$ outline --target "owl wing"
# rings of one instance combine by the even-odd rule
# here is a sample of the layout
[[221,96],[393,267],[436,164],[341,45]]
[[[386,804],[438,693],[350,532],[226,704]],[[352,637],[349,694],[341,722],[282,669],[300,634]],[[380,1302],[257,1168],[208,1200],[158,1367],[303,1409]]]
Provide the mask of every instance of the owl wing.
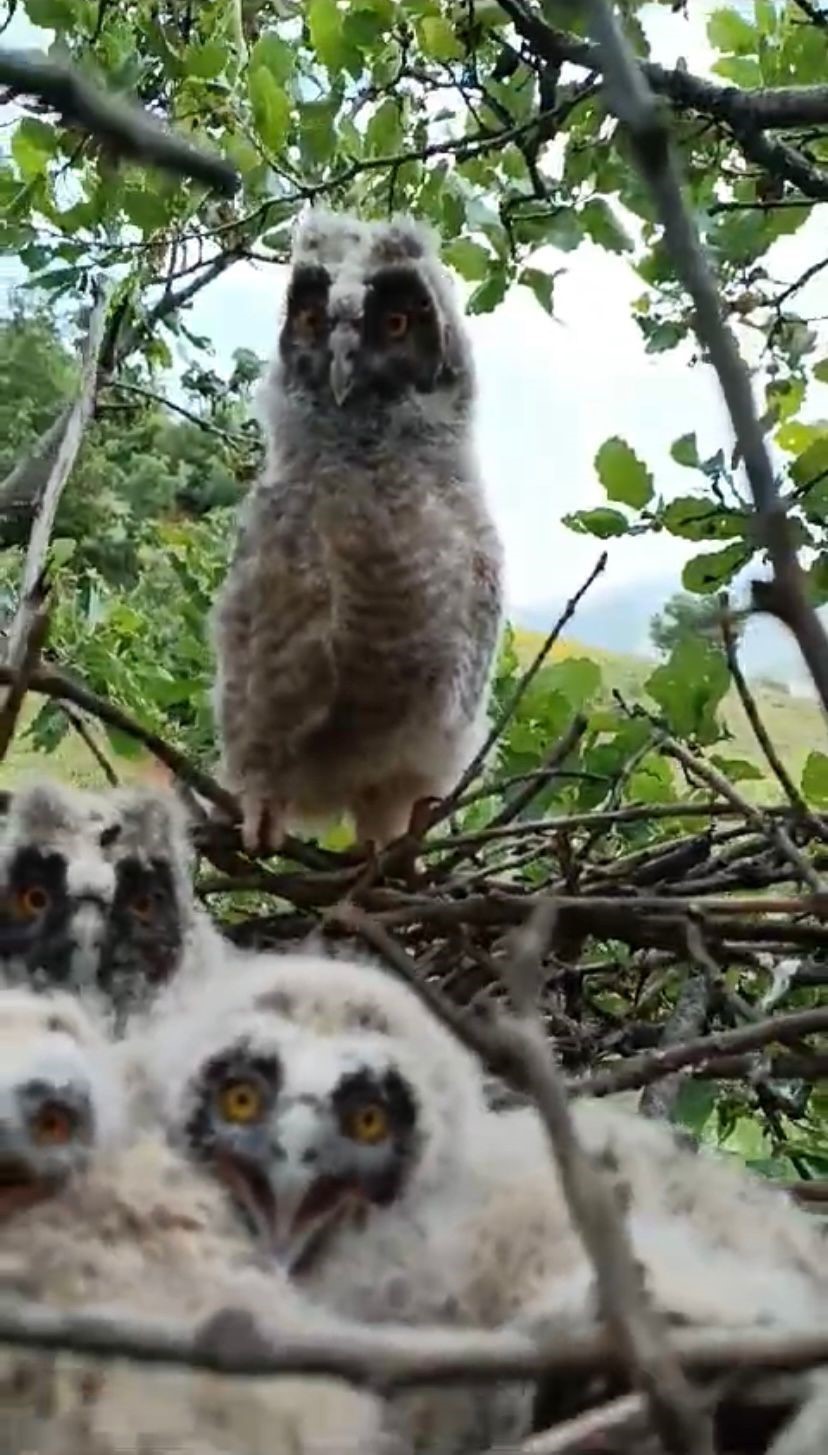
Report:
[[216,641],[218,660],[217,711],[228,775],[233,789],[268,794],[276,790],[297,746],[326,716],[335,692],[335,673],[331,645],[331,592],[315,539],[284,511],[263,510],[251,516],[242,533],[216,616]]
[[471,587],[468,602],[467,626],[469,639],[465,673],[462,688],[462,702],[464,710],[470,718],[475,716],[486,689],[500,632],[503,598],[500,547],[495,539],[488,540],[484,537],[474,548],[471,559]]

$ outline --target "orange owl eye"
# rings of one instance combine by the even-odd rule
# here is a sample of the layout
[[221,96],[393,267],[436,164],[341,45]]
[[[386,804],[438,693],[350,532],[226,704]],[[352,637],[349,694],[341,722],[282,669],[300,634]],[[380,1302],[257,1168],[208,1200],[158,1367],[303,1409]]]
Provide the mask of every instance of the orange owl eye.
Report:
[[143,921],[149,920],[151,916],[153,907],[153,902],[151,896],[145,893],[138,893],[132,899],[129,906],[132,913],[139,919]]
[[351,1139],[365,1145],[375,1145],[386,1139],[389,1133],[388,1117],[383,1107],[372,1102],[353,1110],[346,1118],[345,1130]]
[[42,1146],[56,1146],[65,1145],[73,1139],[77,1125],[77,1120],[73,1112],[60,1102],[50,1101],[44,1103],[33,1116],[30,1126],[31,1135],[36,1144]]
[[393,311],[385,315],[385,329],[388,337],[394,339],[400,339],[405,336],[408,328],[409,319],[406,313],[399,311]]
[[252,1082],[240,1080],[227,1083],[221,1089],[218,1096],[218,1108],[223,1120],[236,1124],[249,1124],[259,1119],[263,1111],[263,1097],[260,1088]]
[[298,311],[295,321],[295,328],[297,333],[312,337],[321,333],[324,326],[325,316],[320,306],[306,306]]
[[47,908],[50,902],[49,892],[42,885],[33,884],[24,887],[16,895],[16,906],[19,914],[25,918],[32,919],[42,914]]

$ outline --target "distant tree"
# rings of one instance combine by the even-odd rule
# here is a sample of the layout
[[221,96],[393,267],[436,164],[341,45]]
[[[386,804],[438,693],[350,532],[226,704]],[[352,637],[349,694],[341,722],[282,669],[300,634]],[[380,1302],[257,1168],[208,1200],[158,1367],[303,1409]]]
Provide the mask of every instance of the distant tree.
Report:
[[[667,602],[662,610],[651,618],[650,629],[650,639],[658,651],[668,655],[679,643],[692,637],[701,637],[717,646],[721,645],[720,611],[716,601],[706,597],[698,597],[679,592],[674,594]],[[732,631],[738,636],[742,625],[736,620],[732,625]]]

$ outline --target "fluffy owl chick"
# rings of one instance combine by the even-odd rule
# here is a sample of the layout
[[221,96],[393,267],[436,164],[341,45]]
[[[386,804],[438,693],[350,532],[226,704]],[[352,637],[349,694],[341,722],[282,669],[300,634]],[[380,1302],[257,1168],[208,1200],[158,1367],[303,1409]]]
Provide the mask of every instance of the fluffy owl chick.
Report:
[[[120,1315],[197,1323],[226,1308],[248,1312],[265,1328],[283,1334],[333,1330],[333,1321],[310,1308],[276,1270],[264,1273],[252,1264],[246,1239],[232,1227],[221,1191],[200,1177],[159,1138],[140,1138],[122,1145],[92,1134],[92,1094],[65,1058],[67,1032],[48,1031],[21,1037],[30,1050],[12,1065],[3,1060],[3,1098],[0,1102],[0,1178],[0,1291],[17,1293],[60,1311],[105,1310]],[[28,1448],[49,1455],[205,1455],[392,1455],[378,1404],[339,1381],[280,1379],[251,1385],[184,1371],[169,1372],[137,1365],[95,1365],[77,1357],[32,1355],[6,1348],[0,1361],[0,1453],[11,1455]],[[25,1032],[23,1016],[3,1016],[6,1005],[0,1003],[0,1024]],[[31,1017],[42,1016],[43,997]]]
[[215,703],[227,785],[240,799],[247,848],[278,847],[287,824],[351,813],[359,841],[383,845],[407,830],[415,802],[445,793],[477,750],[485,733],[488,687],[501,616],[501,547],[485,502],[472,446],[473,369],[462,318],[430,235],[408,219],[384,225],[313,211],[297,232],[278,349],[261,402],[269,452],[265,470],[247,502],[232,563],[213,618],[217,671]]
[[114,1147],[125,1130],[126,1108],[119,1079],[104,1032],[73,998],[64,994],[34,994],[24,989],[0,989],[0,1229],[8,1218],[56,1194],[71,1178],[82,1173],[96,1153]]
[[66,988],[109,1007],[119,1023],[189,964],[196,968],[218,936],[194,903],[190,875],[191,852],[183,813],[172,793],[137,789],[91,794],[49,782],[39,782],[15,794],[0,843],[0,974],[5,983]]

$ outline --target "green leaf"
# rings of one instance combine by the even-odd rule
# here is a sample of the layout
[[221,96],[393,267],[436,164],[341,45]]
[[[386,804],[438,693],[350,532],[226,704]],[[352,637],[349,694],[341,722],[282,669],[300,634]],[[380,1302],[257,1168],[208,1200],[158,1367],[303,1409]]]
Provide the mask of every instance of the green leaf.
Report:
[[634,508],[641,509],[649,502],[653,494],[653,483],[651,474],[626,442],[617,436],[604,441],[597,453],[594,462],[597,473],[609,500],[618,501]]
[[676,796],[672,769],[666,760],[654,754],[646,757],[630,775],[627,786],[627,796],[632,800],[647,803],[664,803],[674,801]]
[[754,0],[754,15],[756,25],[761,35],[774,35],[778,29],[778,20],[774,0]]
[[77,24],[77,0],[25,0],[25,9],[32,24],[45,29],[64,30]]
[[150,233],[163,226],[168,217],[168,206],[165,199],[145,186],[128,186],[123,189],[122,200],[123,210],[128,219],[146,234]]
[[11,141],[11,153],[24,179],[32,179],[45,173],[48,158],[56,152],[57,138],[53,128],[37,119],[27,117],[20,122],[15,131]]
[[699,460],[695,431],[677,438],[670,447],[670,454],[672,459],[682,466],[694,468],[698,466]]
[[491,312],[505,297],[508,282],[506,273],[503,268],[495,268],[473,293],[468,302],[468,311],[473,314]]
[[687,496],[674,498],[662,511],[660,517],[661,523],[672,535],[694,541],[731,539],[745,534],[749,524],[749,517],[744,513],[726,510],[716,504],[711,497]]
[[426,57],[446,61],[460,58],[463,52],[453,27],[444,17],[437,14],[424,17],[417,27],[421,47]]
[[572,513],[562,517],[562,523],[575,532],[593,535],[601,539],[606,539],[623,535],[629,530],[629,522],[621,512],[605,507],[600,507],[596,509]]
[[108,727],[106,731],[109,744],[116,755],[122,758],[130,760],[136,760],[142,757],[144,750],[142,744],[133,737],[114,727]]
[[718,75],[745,89],[756,89],[762,86],[764,78],[760,64],[757,60],[744,56],[735,56],[731,55],[720,59],[715,62],[711,69]]
[[775,440],[780,447],[788,453],[799,454],[805,451],[808,446],[824,438],[828,438],[828,422],[822,420],[806,423],[796,420],[791,420],[780,426],[775,435]]
[[279,86],[270,71],[262,66],[251,72],[249,76],[249,91],[257,131],[265,145],[273,151],[278,151],[283,146],[289,130],[291,111],[290,103],[286,94]]
[[753,25],[733,9],[718,9],[711,14],[707,27],[707,34],[710,44],[717,50],[738,55],[756,55],[758,48],[758,35]]
[[373,156],[387,156],[395,154],[401,148],[404,132],[399,102],[388,96],[382,102],[372,116],[366,129],[365,143],[367,152]]
[[550,316],[553,314],[554,288],[554,276],[537,269],[529,267],[523,269],[519,274],[517,279],[518,283],[530,288],[541,305]]
[[815,364],[813,368],[813,375],[816,380],[823,383],[828,384],[828,356]]
[[802,793],[810,804],[818,808],[828,808],[828,755],[813,749],[809,754],[802,773],[801,784]]
[[443,248],[442,255],[446,263],[457,271],[466,281],[478,281],[486,277],[492,261],[491,255],[483,246],[468,239],[462,238]]
[[[798,457],[790,467],[791,477],[796,485],[804,486],[816,480],[828,470],[828,431],[811,443]],[[812,492],[808,492],[804,499],[806,506],[813,500]]]
[[804,380],[789,377],[785,379],[777,379],[768,384],[766,391],[766,401],[769,409],[773,410],[777,419],[785,421],[796,413],[803,401],[805,390]]
[[655,670],[643,686],[663,711],[671,731],[680,738],[694,737],[702,744],[714,743],[720,735],[715,713],[729,686],[729,673],[723,653],[711,643],[699,637],[685,637],[678,642],[666,663]]
[[749,558],[751,551],[741,543],[736,543],[719,551],[694,557],[686,563],[682,573],[682,583],[686,590],[699,594],[709,594],[718,590],[731,579]]
[[318,57],[331,72],[336,72],[343,66],[346,56],[343,34],[343,20],[335,0],[311,0],[307,13],[307,21],[311,42]]
[[322,101],[304,103],[299,107],[301,143],[302,150],[313,163],[323,163],[329,159],[336,147],[336,133],[334,127],[334,121],[338,108],[338,102]]
[[730,782],[735,783],[742,781],[762,781],[764,775],[756,765],[746,760],[728,758],[717,755],[711,755],[711,762],[727,777]]
[[77,549],[78,542],[74,538],[63,536],[65,537],[54,537],[50,543],[49,556],[52,566],[58,568],[64,565],[72,559]]
[[250,53],[249,68],[251,73],[261,67],[267,69],[282,87],[290,80],[295,68],[295,52],[273,31],[262,34]]
[[597,197],[590,200],[580,211],[579,217],[587,233],[596,244],[614,253],[619,253],[631,250],[633,245],[631,240],[605,199]]
[[674,1107],[674,1119],[697,1137],[714,1110],[716,1100],[717,1090],[715,1082],[687,1078],[682,1081]]
[[602,684],[602,674],[600,666],[590,658],[567,658],[546,669],[544,675],[550,686],[563,695],[573,709],[581,709],[600,691]]
[[228,59],[228,47],[218,41],[214,40],[197,46],[190,47],[186,54],[186,64],[188,74],[204,79],[212,79],[222,74]]
[[523,241],[537,245],[544,244],[565,252],[572,251],[580,245],[584,237],[584,229],[577,213],[570,207],[566,207],[550,215],[523,219],[516,217],[514,224],[516,235]]

